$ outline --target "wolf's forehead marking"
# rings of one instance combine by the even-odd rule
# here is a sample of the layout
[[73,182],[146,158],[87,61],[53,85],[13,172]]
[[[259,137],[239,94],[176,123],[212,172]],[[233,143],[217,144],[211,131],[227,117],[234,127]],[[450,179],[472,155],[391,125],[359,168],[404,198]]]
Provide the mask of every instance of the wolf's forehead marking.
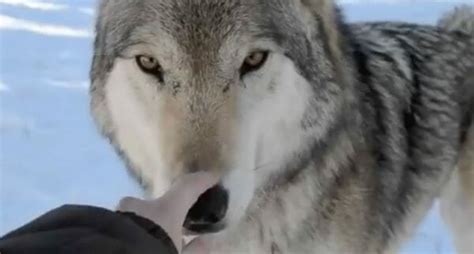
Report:
[[[284,40],[285,34],[292,33],[299,28],[288,14],[290,6],[285,7],[275,2],[292,2],[290,1],[262,0],[153,0],[143,0],[139,3],[130,2],[124,6],[111,3],[112,7],[107,12],[116,14],[110,15],[114,20],[107,20],[113,27],[112,31],[122,38],[110,41],[111,42],[126,42],[130,44],[135,42],[132,37],[137,35],[133,33],[140,29],[138,35],[143,36],[148,33],[157,36],[164,32],[175,39],[183,48],[193,51],[207,49],[215,49],[228,39],[234,40],[240,36],[255,37],[265,37],[278,44]],[[282,8],[287,8],[284,13]]]
[[309,74],[306,69],[313,60],[310,53],[311,49],[305,35],[305,29],[292,0],[141,0],[135,4],[135,0],[130,0],[124,5],[124,1],[110,2],[113,8],[108,8],[107,13],[112,13],[111,19],[107,21],[110,25],[107,34],[112,36],[112,40],[108,40],[106,48],[116,50],[115,56],[130,45],[142,42],[149,42],[155,38],[163,39],[165,35],[173,39],[172,47],[178,47],[184,56],[202,66],[202,60],[209,61],[209,65],[213,63],[212,59],[217,59],[221,46],[230,42],[230,51],[246,46],[241,42],[254,38],[260,38],[271,41],[282,49],[284,54],[296,63],[308,78]]
[[176,41],[184,52],[199,62],[203,60],[209,60],[215,58],[223,44],[228,41],[236,41],[242,31],[242,27],[250,27],[250,23],[246,16],[241,14],[246,7],[239,1],[188,1],[173,1],[167,14],[163,15],[160,20],[160,24]]

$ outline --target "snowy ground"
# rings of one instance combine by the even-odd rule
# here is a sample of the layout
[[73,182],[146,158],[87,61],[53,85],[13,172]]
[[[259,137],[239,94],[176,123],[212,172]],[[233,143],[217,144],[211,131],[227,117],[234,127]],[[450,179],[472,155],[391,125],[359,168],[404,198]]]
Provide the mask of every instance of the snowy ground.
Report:
[[[48,210],[64,203],[77,203],[97,205],[113,208],[119,198],[125,195],[139,195],[140,191],[127,175],[121,164],[106,142],[98,136],[89,116],[88,107],[88,73],[91,54],[94,0],[59,0],[46,2],[37,0],[0,0],[0,189],[0,231],[1,235]],[[433,23],[441,13],[449,9],[458,2],[470,1],[372,1],[342,0],[348,20],[394,20]],[[439,218],[437,210],[433,209],[412,241],[407,244],[402,253],[454,253],[450,238]]]

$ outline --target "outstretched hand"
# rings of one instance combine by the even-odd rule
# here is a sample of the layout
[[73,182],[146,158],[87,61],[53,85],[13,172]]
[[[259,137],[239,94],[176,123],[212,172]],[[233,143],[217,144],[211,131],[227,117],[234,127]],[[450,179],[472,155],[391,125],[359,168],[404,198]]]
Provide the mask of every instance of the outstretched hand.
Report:
[[[209,173],[196,173],[187,175],[181,178],[173,184],[170,190],[161,197],[155,200],[145,200],[129,197],[125,198],[121,200],[117,210],[124,212],[131,212],[148,219],[161,226],[170,237],[179,252],[183,252],[183,223],[188,212],[198,199],[200,195],[217,183],[218,178]],[[186,248],[189,252],[204,254],[209,252],[206,245],[199,241],[192,241]]]

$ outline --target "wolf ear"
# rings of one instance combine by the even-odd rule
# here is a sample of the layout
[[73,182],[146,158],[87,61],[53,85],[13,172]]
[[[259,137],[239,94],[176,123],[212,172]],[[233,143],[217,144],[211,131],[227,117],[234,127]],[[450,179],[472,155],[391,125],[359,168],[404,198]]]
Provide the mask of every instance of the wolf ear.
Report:
[[346,31],[343,31],[344,21],[339,9],[334,0],[295,0],[316,20],[318,28],[317,27],[319,35],[324,37],[324,42],[327,46],[331,58],[335,66],[337,72],[342,75],[344,73],[343,69],[339,69],[343,66],[344,60],[344,51],[345,38],[343,34]]
[[331,51],[332,57],[338,59],[343,56],[341,51],[340,53],[340,49],[341,37],[340,32],[339,25],[342,21],[337,7],[333,0],[298,0],[305,8],[308,11],[317,19],[319,24],[319,28],[323,32]]

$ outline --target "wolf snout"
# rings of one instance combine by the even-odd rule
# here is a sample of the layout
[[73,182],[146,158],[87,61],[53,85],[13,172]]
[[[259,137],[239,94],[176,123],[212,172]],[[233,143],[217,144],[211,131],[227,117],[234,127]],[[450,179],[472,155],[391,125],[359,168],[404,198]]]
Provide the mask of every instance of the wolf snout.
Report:
[[200,234],[207,233],[215,233],[225,228],[225,224],[223,220],[227,212],[228,204],[229,200],[228,195],[228,191],[220,185],[216,185],[200,196],[198,200],[188,212],[184,225],[185,228],[194,233]]

